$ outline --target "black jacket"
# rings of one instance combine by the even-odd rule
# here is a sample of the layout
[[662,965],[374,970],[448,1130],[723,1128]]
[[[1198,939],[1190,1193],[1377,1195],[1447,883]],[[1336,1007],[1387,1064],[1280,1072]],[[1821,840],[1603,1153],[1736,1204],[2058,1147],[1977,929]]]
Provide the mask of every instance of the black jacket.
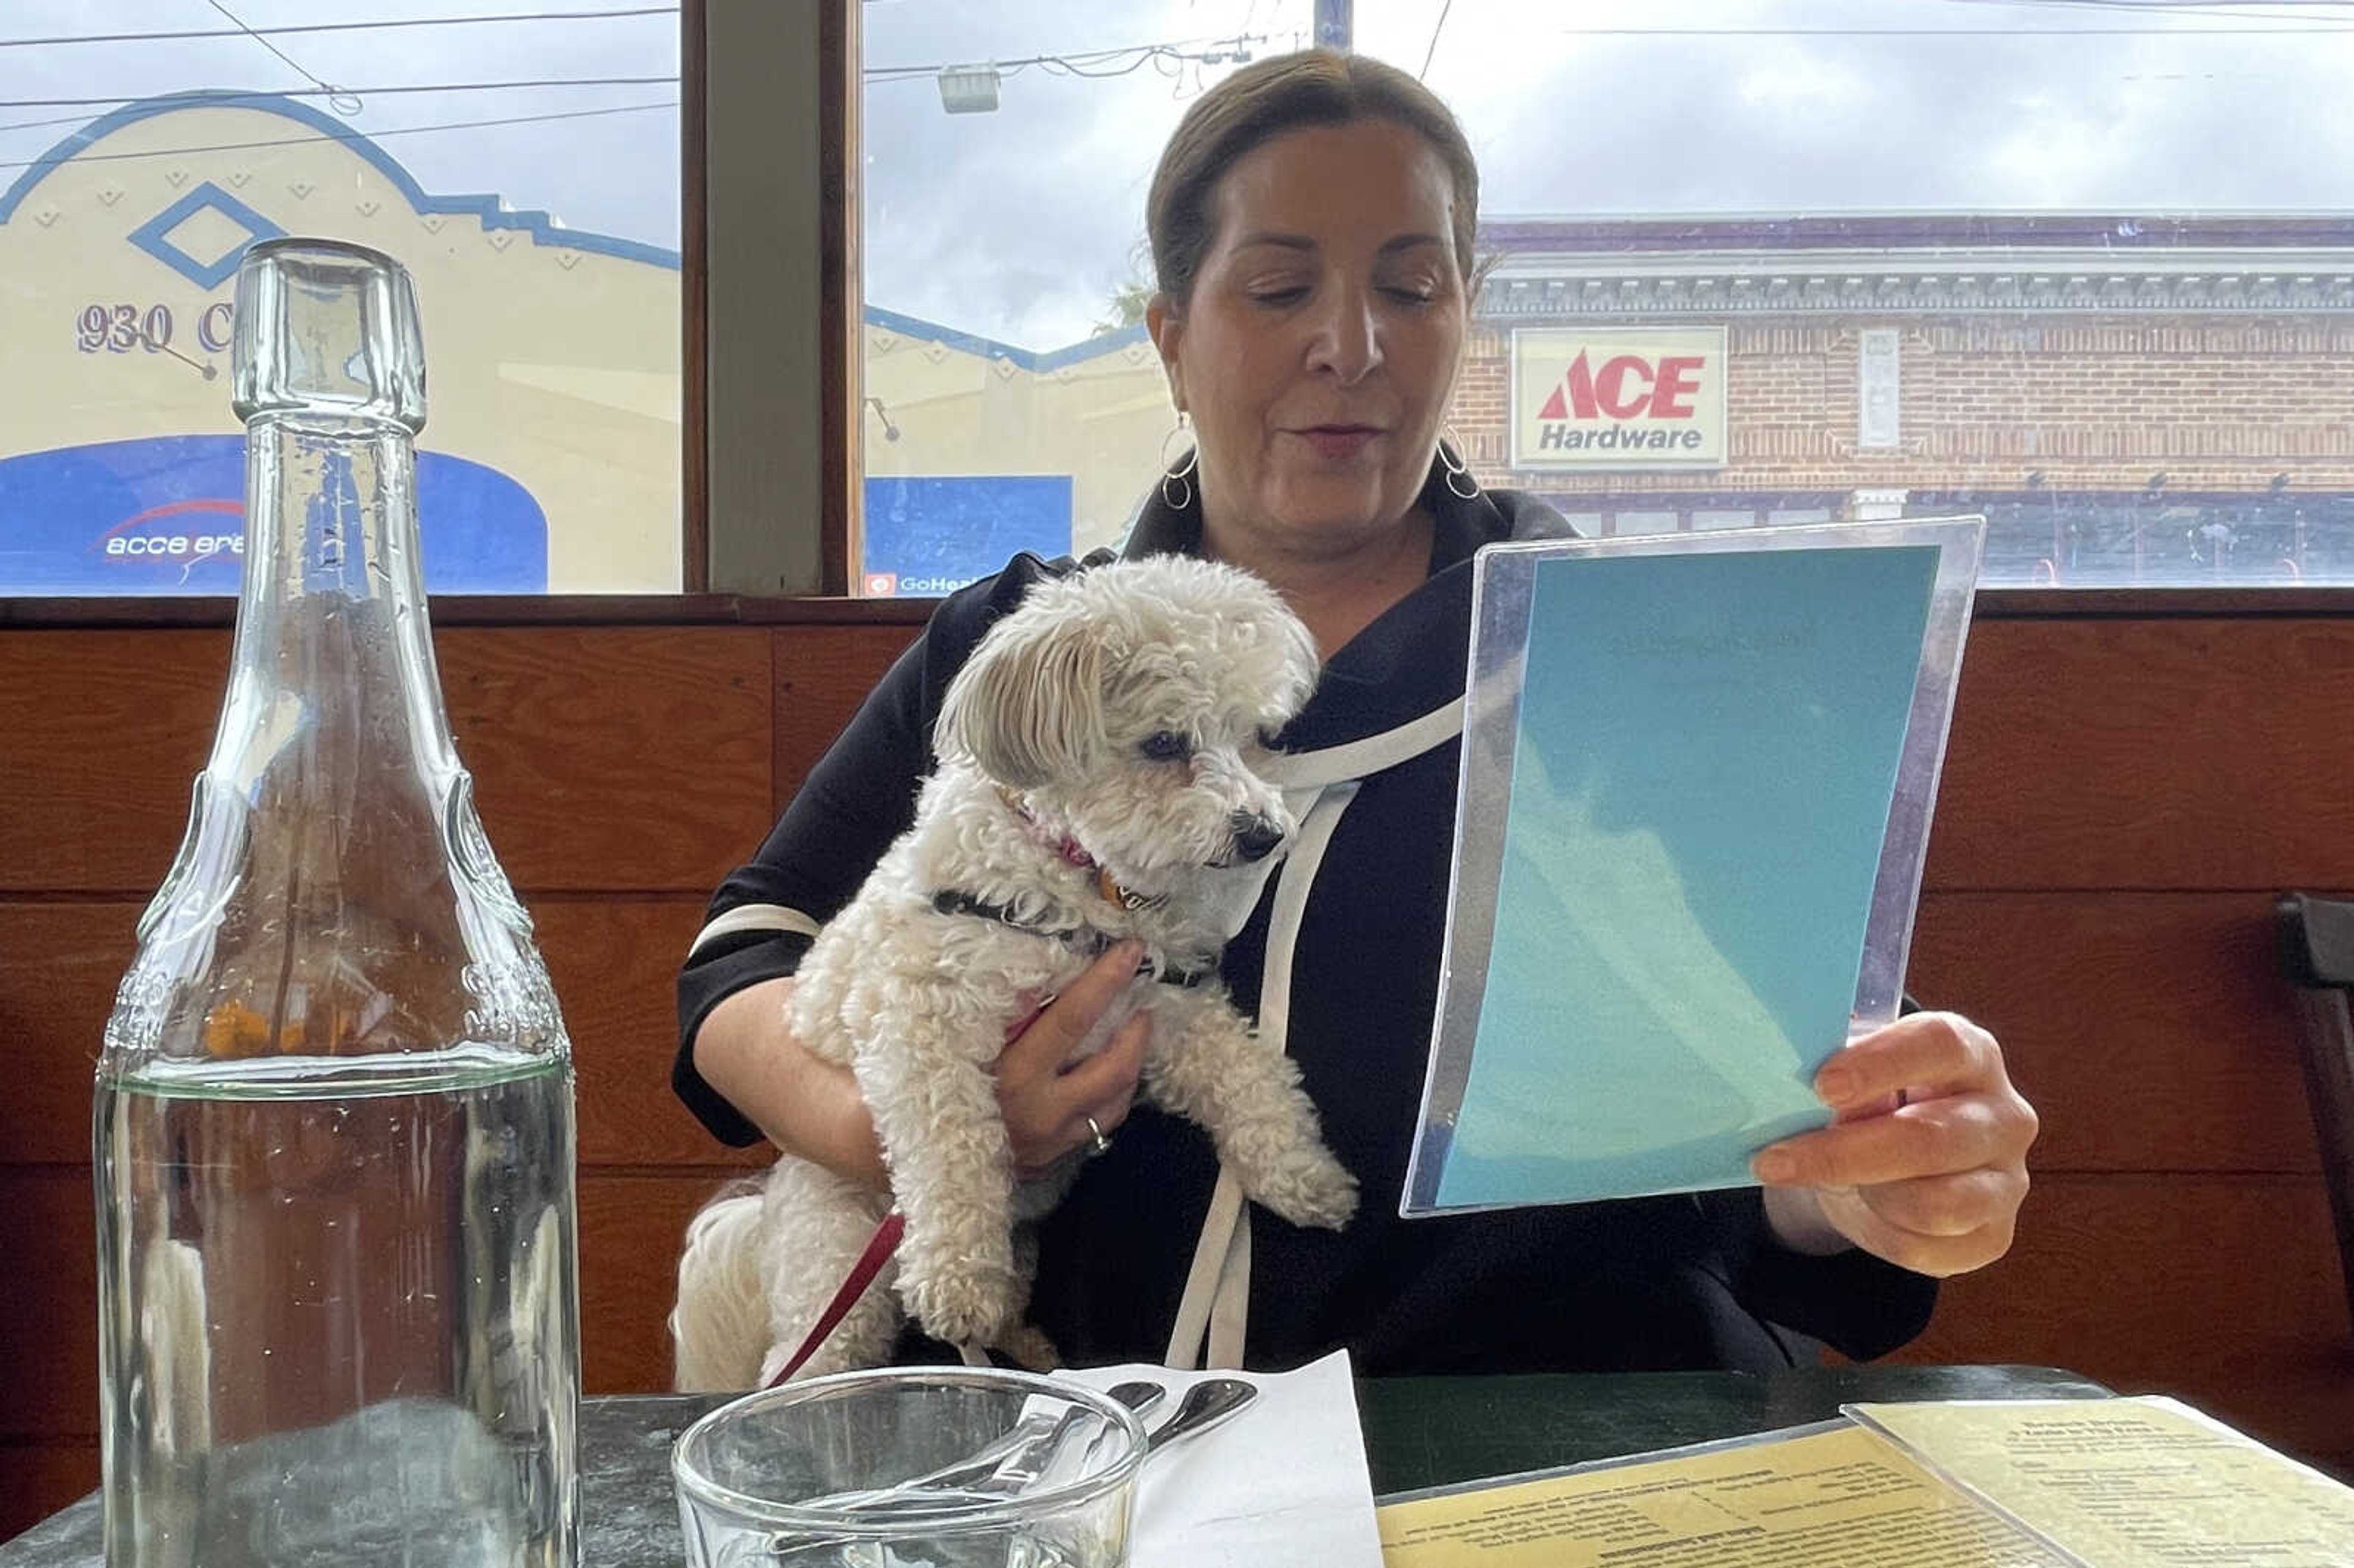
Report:
[[[1771,1237],[1755,1189],[1405,1221],[1395,1212],[1427,1060],[1451,851],[1473,551],[1494,540],[1567,532],[1557,514],[1509,492],[1458,500],[1434,473],[1423,499],[1437,519],[1430,578],[1342,648],[1279,743],[1298,778],[1349,793],[1291,932],[1287,1039],[1336,1155],[1361,1181],[1360,1212],[1343,1233],[1301,1230],[1254,1207],[1247,1361],[1283,1369],[1346,1345],[1363,1373],[1782,1367],[1794,1358],[1778,1323],[1861,1357],[1889,1351],[1921,1330],[1935,1302],[1935,1282],[1857,1252],[1819,1259],[1789,1253]],[[691,1040],[705,1013],[736,988],[792,971],[810,939],[780,927],[831,918],[911,817],[942,692],[983,630],[1037,579],[1079,568],[1027,556],[947,599],[817,767],[753,862],[725,881],[709,906],[723,933],[701,940],[679,980],[682,1043],[673,1082],[683,1099],[723,1141],[746,1145],[759,1135],[694,1071]],[[1105,1157],[1089,1161],[1069,1198],[1044,1223],[1033,1316],[1075,1364],[1161,1359],[1217,1170],[1200,1129],[1140,1105]],[[1222,965],[1238,1006],[1259,1011],[1273,910],[1298,859],[1285,862]],[[1199,548],[1199,512],[1171,510],[1154,495],[1140,513],[1127,548],[1131,555]]]

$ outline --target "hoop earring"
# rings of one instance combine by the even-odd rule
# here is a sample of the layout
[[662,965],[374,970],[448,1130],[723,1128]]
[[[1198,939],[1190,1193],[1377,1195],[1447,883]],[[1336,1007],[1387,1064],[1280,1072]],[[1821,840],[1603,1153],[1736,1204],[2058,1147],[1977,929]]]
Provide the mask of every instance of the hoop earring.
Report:
[[1193,488],[1189,480],[1198,467],[1198,442],[1187,450],[1182,461],[1173,469],[1168,466],[1167,450],[1172,440],[1186,432],[1190,425],[1189,416],[1182,409],[1177,415],[1177,423],[1164,438],[1161,447],[1160,462],[1163,471],[1160,485],[1162,501],[1171,510],[1181,512],[1188,508],[1193,500]]
[[[1459,449],[1451,450],[1444,435],[1438,445],[1437,453],[1447,489],[1459,499],[1467,501],[1478,498],[1481,492],[1476,477],[1472,475],[1469,463],[1459,454]],[[1449,426],[1447,434],[1453,433]]]

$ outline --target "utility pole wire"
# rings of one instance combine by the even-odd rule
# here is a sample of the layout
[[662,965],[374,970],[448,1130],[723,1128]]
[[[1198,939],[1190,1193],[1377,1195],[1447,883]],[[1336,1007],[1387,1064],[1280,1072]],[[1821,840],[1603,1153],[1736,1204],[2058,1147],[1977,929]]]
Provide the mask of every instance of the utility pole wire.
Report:
[[[74,154],[76,163],[88,163],[196,155],[330,142],[372,142],[400,135],[584,119],[680,107],[677,99],[649,103],[538,114],[299,136],[239,143],[158,149],[132,153],[80,152]],[[0,161],[0,170],[29,168],[42,160]]]
[[276,44],[255,31],[220,0],[207,0],[214,9],[298,74],[302,76],[329,99],[330,106],[347,115],[358,113],[365,106],[356,96],[340,91],[302,67]]
[[281,25],[259,27],[195,29],[23,37],[0,37],[0,48],[80,45],[176,41],[250,36],[259,38],[270,36],[497,24],[596,20],[678,14],[675,5],[601,10],[556,11]]
[[1451,11],[1452,0],[1444,0],[1437,18],[1435,24],[1422,67],[1416,73],[1417,80],[1425,77],[1434,58],[1440,37]]

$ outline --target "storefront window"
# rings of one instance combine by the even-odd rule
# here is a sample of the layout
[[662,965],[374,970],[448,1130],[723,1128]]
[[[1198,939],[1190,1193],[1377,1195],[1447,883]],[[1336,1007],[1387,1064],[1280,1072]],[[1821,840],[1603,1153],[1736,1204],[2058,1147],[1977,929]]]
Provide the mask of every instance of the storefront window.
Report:
[[1142,246],[1144,191],[1153,157],[1193,94],[1242,59],[1293,46],[1305,12],[1275,24],[1246,19],[1239,4],[1191,14],[1183,6],[1061,3],[991,7],[903,0],[864,6],[862,429],[864,484],[857,582],[868,595],[934,595],[998,569],[1015,550],[1077,554],[1116,542],[1150,482],[1174,420],[1159,359],[1141,324],[1150,285]]
[[2354,55],[2354,13],[2335,7],[2078,4],[2054,0],[1608,0],[1568,9],[1533,0],[1265,0],[1098,5],[1055,0],[998,7],[896,0],[864,5],[864,589],[929,593],[995,568],[1013,549],[1083,550],[1115,541],[1152,477],[1172,419],[1158,363],[1137,323],[1149,290],[1141,210],[1152,160],[1189,101],[1238,64],[1340,30],[1359,49],[1420,73],[1459,112],[1483,165],[1483,247],[1493,259],[1452,421],[1482,481],[1543,493],[1589,532],[1659,532],[1975,512],[1988,517],[1988,586],[2282,585],[2354,581],[2354,220],[2339,84]]
[[429,407],[418,470],[426,576],[435,592],[675,592],[681,582],[678,14],[656,6],[497,18],[455,11],[372,21],[288,4],[243,5],[237,15],[157,0],[90,6],[58,1],[13,6],[0,63],[0,286],[8,375],[0,378],[0,595],[234,594],[242,548],[242,432],[228,406],[229,306],[237,261],[253,240],[286,233],[353,240],[392,254],[416,277],[427,338]]

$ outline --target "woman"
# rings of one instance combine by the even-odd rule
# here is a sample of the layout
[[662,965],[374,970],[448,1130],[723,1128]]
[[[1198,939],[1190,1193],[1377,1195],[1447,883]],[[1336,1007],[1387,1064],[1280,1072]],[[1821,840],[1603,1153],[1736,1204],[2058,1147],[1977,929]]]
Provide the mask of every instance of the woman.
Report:
[[[1258,63],[1198,100],[1162,155],[1148,203],[1158,290],[1146,321],[1196,443],[1140,511],[1127,552],[1190,551],[1248,567],[1278,588],[1316,636],[1327,667],[1316,696],[1281,738],[1283,783],[1319,789],[1293,852],[1223,963],[1236,999],[1298,1060],[1333,1149],[1362,1181],[1361,1212],[1344,1233],[1298,1230],[1255,1210],[1237,1219],[1199,1130],[1130,1103],[1145,1039],[1135,1030],[1066,1072],[1066,1055],[1127,976],[1117,950],[1005,1050],[999,1094],[1018,1161],[1034,1168],[1118,1132],[1044,1229],[1033,1316],[1074,1362],[1194,1358],[1207,1335],[1211,1359],[1284,1367],[1346,1344],[1365,1372],[1787,1365],[1787,1328],[1866,1356],[1903,1343],[1927,1320],[1936,1277],[1987,1264],[2009,1247],[2036,1122],[1986,1033],[1951,1015],[1917,1014],[1853,1044],[1818,1079],[1837,1122],[1759,1155],[1760,1190],[1400,1222],[1394,1213],[1426,1059],[1447,880],[1473,550],[1490,540],[1562,531],[1560,518],[1527,498],[1480,491],[1438,437],[1469,327],[1478,171],[1453,117],[1413,79],[1371,59],[1311,53]],[[797,957],[908,820],[941,691],[984,627],[1052,567],[1026,557],[948,600],[816,769],[754,862],[725,883],[682,978],[678,1091],[720,1138],[743,1144],[761,1136],[850,1175],[883,1181],[874,1134],[849,1073],[813,1060],[784,1033],[779,1001]]]

